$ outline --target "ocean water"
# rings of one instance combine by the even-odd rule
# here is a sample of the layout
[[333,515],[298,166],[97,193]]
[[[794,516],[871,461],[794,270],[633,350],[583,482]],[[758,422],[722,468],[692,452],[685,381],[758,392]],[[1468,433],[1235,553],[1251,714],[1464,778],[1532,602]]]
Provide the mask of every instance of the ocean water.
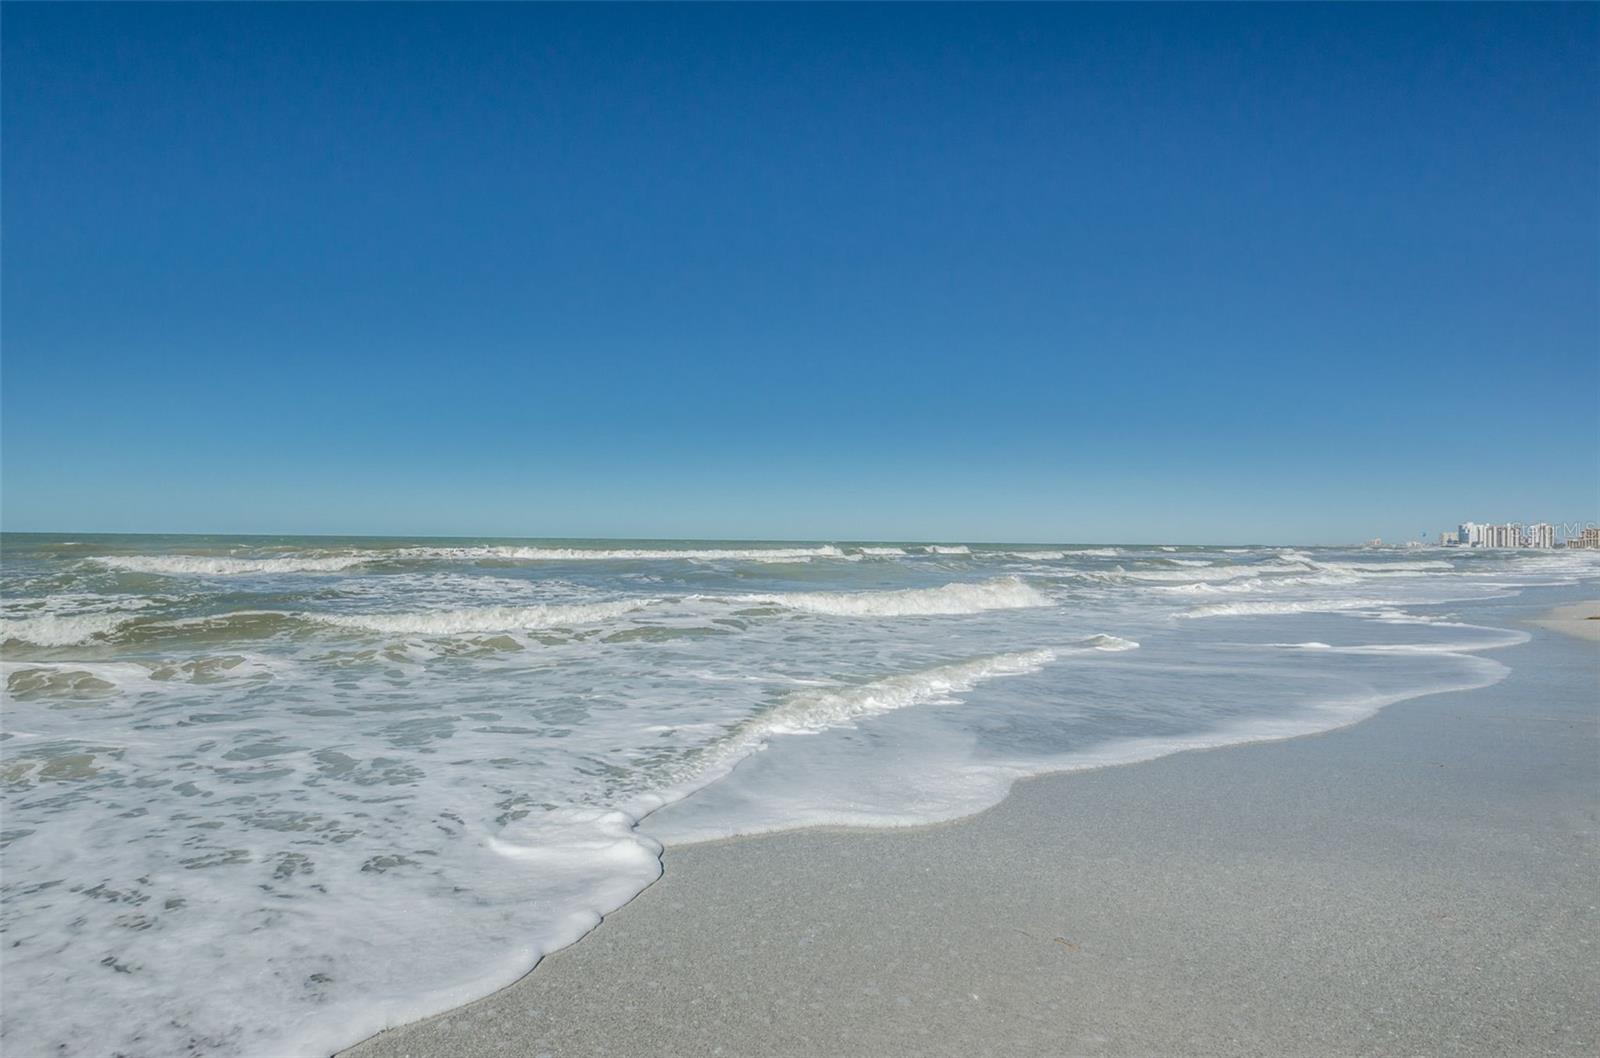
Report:
[[661,844],[809,825],[900,825],[956,818],[996,803],[1019,776],[1140,760],[1180,750],[1330,730],[1411,696],[1489,685],[1508,671],[1493,654],[1527,635],[1473,620],[1484,604],[1542,586],[1600,581],[1596,553],[914,544],[6,536],[0,549],[5,693],[0,739],[3,1038],[6,1054],[317,1055],[494,990],[581,935],[659,876]]

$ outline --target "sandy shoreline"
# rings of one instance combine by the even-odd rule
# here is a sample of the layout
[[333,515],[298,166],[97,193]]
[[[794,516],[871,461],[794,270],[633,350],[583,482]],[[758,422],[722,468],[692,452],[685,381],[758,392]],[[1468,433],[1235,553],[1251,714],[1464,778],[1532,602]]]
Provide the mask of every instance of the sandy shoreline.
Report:
[[1600,601],[1586,601],[1556,607],[1532,622],[1535,625],[1587,640],[1600,641]]
[[994,809],[955,823],[893,831],[801,831],[667,849],[664,877],[579,943],[549,957],[519,983],[473,1004],[378,1036],[344,1053],[353,1058],[498,1055],[813,1054],[1585,1054],[1600,1051],[1600,705],[1600,652],[1566,637],[1537,633],[1529,644],[1494,653],[1513,670],[1498,686],[1406,701],[1357,726],[1319,736],[1175,755],[1142,764],[1026,780]]

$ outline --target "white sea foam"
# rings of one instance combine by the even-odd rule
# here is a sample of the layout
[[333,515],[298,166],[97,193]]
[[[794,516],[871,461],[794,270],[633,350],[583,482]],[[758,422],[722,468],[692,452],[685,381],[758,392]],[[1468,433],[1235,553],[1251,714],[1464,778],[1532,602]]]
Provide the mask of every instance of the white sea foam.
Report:
[[1455,569],[1450,562],[1443,561],[1398,561],[1383,563],[1358,563],[1307,559],[1306,564],[1322,569],[1377,574],[1386,574],[1447,571]]
[[91,613],[74,615],[44,614],[37,616],[0,621],[0,642],[17,642],[49,647],[82,644],[113,633],[128,618],[114,613]]
[[0,642],[49,647],[71,646],[96,642],[112,635],[124,624],[151,607],[180,600],[180,596],[158,595],[144,596],[69,591],[43,596],[10,592],[4,600],[4,618],[0,620]]
[[981,582],[957,582],[933,588],[846,592],[802,592],[735,597],[739,602],[777,606],[822,615],[850,617],[895,617],[972,614],[986,611],[1050,606],[1052,601],[1045,594],[1016,577],[1003,577]]
[[582,548],[530,546],[492,546],[449,548],[409,548],[402,553],[409,557],[458,561],[599,562],[678,561],[708,562],[725,561],[746,561],[770,563],[804,561],[819,558],[849,558],[842,549],[833,545],[794,547],[704,548]]
[[972,554],[970,546],[964,545],[927,545],[924,549],[926,553],[942,555],[968,555]]
[[852,722],[862,717],[933,702],[948,703],[988,679],[1036,672],[1057,657],[1053,650],[1044,649],[995,655],[884,678],[851,687],[794,692],[777,709],[756,719],[739,733],[740,740],[762,739],[775,735],[811,734]]
[[[1475,689],[1497,682],[1509,670],[1494,660],[1448,650],[1418,650],[1404,664],[1427,662],[1425,669],[1387,669],[1377,688],[1361,676],[1340,687],[1336,682],[1319,694],[1302,693],[1278,711],[1227,719],[1226,705],[1243,687],[1236,670],[1220,669],[1227,678],[1218,684],[1198,682],[1194,690],[1219,715],[1218,721],[1184,731],[1108,739],[1086,747],[1055,750],[1037,746],[1038,732],[1049,729],[1063,707],[1057,703],[1039,718],[1039,726],[1025,725],[1007,752],[990,745],[980,754],[961,748],[967,728],[958,723],[963,711],[945,713],[950,719],[944,727],[930,719],[900,728],[895,734],[917,747],[917,753],[885,757],[876,749],[885,732],[872,739],[841,740],[828,730],[813,732],[820,738],[779,755],[764,754],[696,797],[677,803],[645,822],[649,834],[671,844],[808,826],[893,826],[923,824],[961,817],[998,802],[1016,780],[1033,775],[1135,763],[1189,750],[1298,737],[1353,724],[1396,702],[1423,695]],[[1338,672],[1337,650],[1325,648],[1324,674]],[[1282,697],[1282,686],[1270,681],[1256,691]],[[1137,676],[1137,670],[1118,666],[1117,677]],[[1499,644],[1485,640],[1471,649],[1485,649]]]
[[1137,641],[1103,633],[1094,635],[1083,641],[1081,645],[1090,649],[1111,652],[1119,652],[1137,649],[1140,645]]
[[301,615],[306,619],[333,626],[396,635],[439,636],[559,628],[607,621],[641,609],[657,601],[652,599],[624,599],[592,603],[486,607],[407,613],[348,614],[310,613]]
[[1304,613],[1324,613],[1346,611],[1377,610],[1394,606],[1396,600],[1349,598],[1320,598],[1292,600],[1237,602],[1203,605],[1174,616],[1194,618],[1299,614]]
[[371,562],[379,553],[369,553],[319,557],[229,558],[176,554],[162,555],[99,556],[89,560],[109,568],[123,571],[171,576],[226,576],[277,575],[299,573],[324,573],[344,571]]
[[1154,590],[1177,594],[1204,595],[1241,595],[1271,593],[1282,594],[1292,589],[1311,587],[1335,587],[1359,584],[1362,578],[1332,573],[1258,577],[1157,584],[1153,586]]
[[1388,643],[1361,643],[1328,648],[1342,653],[1384,655],[1456,655],[1520,645],[1529,641],[1532,635],[1523,631],[1449,622],[1431,622],[1429,627],[1437,629],[1443,628],[1464,630],[1468,634],[1465,638],[1450,640],[1444,639],[1416,642]]
[[504,562],[539,562],[746,561],[768,563],[806,561],[818,558],[846,559],[851,557],[833,544],[799,547],[703,548],[582,548],[530,546],[420,546],[362,550],[339,555],[263,557],[220,557],[182,554],[156,555],[99,556],[89,560],[111,569],[171,576],[236,576],[342,572],[369,564],[411,561]]
[[1306,567],[1279,563],[1262,563],[1258,564],[1223,565],[1200,568],[1187,567],[1179,569],[1164,568],[1142,568],[1127,569],[1120,566],[1115,570],[1116,574],[1125,580],[1161,584],[1165,583],[1190,584],[1221,581],[1275,574],[1294,574],[1305,575],[1308,571]]

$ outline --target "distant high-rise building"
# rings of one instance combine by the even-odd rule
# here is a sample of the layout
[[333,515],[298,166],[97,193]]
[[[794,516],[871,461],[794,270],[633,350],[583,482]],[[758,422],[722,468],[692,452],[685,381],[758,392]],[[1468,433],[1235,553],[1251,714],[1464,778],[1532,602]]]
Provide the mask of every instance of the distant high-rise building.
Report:
[[1600,549],[1600,527],[1589,527],[1582,530],[1578,537],[1568,539],[1568,546],[1591,549]]
[[[1556,544],[1556,527],[1549,523],[1533,523],[1525,526],[1520,523],[1487,524],[1467,521],[1460,523],[1453,542],[1461,546],[1496,548],[1554,548]],[[1586,536],[1568,538],[1567,547],[1600,546],[1600,530],[1585,530]],[[1583,539],[1593,539],[1592,545],[1583,543]]]
[[1518,548],[1524,546],[1520,524],[1512,523],[1505,523],[1498,525],[1485,525],[1481,527],[1482,546],[1492,548]]

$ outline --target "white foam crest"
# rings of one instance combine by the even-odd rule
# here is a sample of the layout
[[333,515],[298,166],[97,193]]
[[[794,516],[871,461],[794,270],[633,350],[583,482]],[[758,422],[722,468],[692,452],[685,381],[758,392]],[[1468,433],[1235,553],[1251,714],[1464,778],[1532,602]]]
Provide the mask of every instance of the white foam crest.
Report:
[[971,555],[971,548],[966,545],[926,545],[923,550],[928,554],[949,555]]
[[1532,637],[1528,632],[1455,622],[1428,622],[1434,627],[1445,627],[1483,633],[1477,638],[1428,642],[1400,643],[1368,643],[1334,646],[1319,643],[1271,644],[1276,646],[1306,649],[1320,649],[1338,653],[1358,655],[1445,655],[1466,654],[1515,646],[1528,642]]
[[[687,809],[648,821],[651,835],[670,844],[812,826],[893,826],[916,825],[958,818],[1000,801],[1015,780],[1026,776],[1139,762],[1189,750],[1297,737],[1351,725],[1396,702],[1431,694],[1470,690],[1496,683],[1510,670],[1497,661],[1441,648],[1434,656],[1456,660],[1456,667],[1395,687],[1364,687],[1358,679],[1349,690],[1297,703],[1288,713],[1241,717],[1187,732],[1099,741],[1080,749],[1012,757],[940,752],[930,743],[914,761],[878,760],[872,747],[831,744],[826,763],[815,753],[808,767],[735,772],[731,780],[677,807]],[[856,770],[831,775],[828,785],[811,785],[816,775],[848,755]],[[1280,645],[1316,649],[1326,645],[1309,643]],[[1474,650],[1500,644],[1481,643]]]
[[1365,573],[1449,571],[1456,568],[1448,561],[1400,561],[1377,563],[1359,563],[1308,559],[1306,563],[1315,567],[1330,570],[1341,570]]
[[888,617],[972,614],[985,611],[1050,606],[1052,600],[1014,575],[981,582],[957,582],[934,588],[854,592],[798,592],[782,594],[732,597],[738,602],[773,605],[814,614],[853,617]]
[[1115,572],[1129,580],[1154,583],[1181,583],[1188,584],[1204,582],[1223,581],[1249,577],[1258,577],[1265,573],[1307,573],[1306,567],[1276,563],[1210,566],[1202,569],[1192,568],[1174,569],[1166,568],[1146,569],[1142,568],[1128,569],[1120,567]]
[[782,734],[814,734],[868,716],[923,704],[952,702],[957,695],[973,690],[980,682],[999,677],[1032,673],[1054,660],[1056,652],[1044,649],[995,655],[884,678],[848,688],[800,691],[790,695],[777,709],[756,720],[742,731],[740,741],[747,742]]
[[327,625],[394,635],[443,636],[556,628],[604,622],[644,608],[657,600],[651,599],[627,599],[593,603],[487,607],[408,613],[343,614],[309,613],[298,616]]
[[1235,595],[1274,592],[1281,592],[1287,587],[1336,587],[1359,583],[1361,578],[1329,573],[1269,578],[1256,578],[1155,585],[1152,590],[1181,594],[1216,595]]
[[[788,693],[772,711],[747,719],[677,772],[671,785],[636,799],[632,807],[636,817],[646,816],[665,806],[677,803],[729,774],[743,760],[765,748],[771,738],[784,735],[813,735],[853,724],[862,718],[926,704],[951,704],[986,680],[1035,672],[1058,658],[1055,649],[1037,649],[997,654],[886,677],[851,686],[808,687]],[[1116,637],[1096,635],[1066,650],[1070,652],[1131,649],[1137,645]]]
[[875,546],[871,547],[862,547],[857,550],[863,555],[873,557],[898,557],[907,555],[907,551],[901,547],[883,546]]
[[1377,610],[1395,606],[1395,600],[1352,599],[1316,599],[1285,601],[1238,602],[1204,605],[1173,615],[1178,617],[1193,618],[1232,616],[1285,615],[1290,614],[1324,612],[1336,612],[1350,610]]
[[87,643],[98,637],[109,636],[129,618],[123,615],[103,613],[73,615],[45,614],[33,617],[6,620],[0,623],[0,642],[19,642],[45,647],[77,645]]
[[156,555],[99,556],[90,560],[114,570],[172,576],[221,576],[337,572],[364,564],[382,556],[381,552],[325,557],[229,558],[188,555]]
[[584,561],[741,561],[774,562],[808,561],[814,558],[847,558],[845,552],[834,544],[799,547],[740,548],[583,548],[524,546],[482,546],[451,548],[410,548],[397,553],[407,557],[470,561],[478,560],[579,562]]
[[1121,652],[1138,649],[1141,645],[1136,641],[1113,635],[1101,633],[1094,635],[1083,641],[1081,645],[1090,649],[1107,652]]

